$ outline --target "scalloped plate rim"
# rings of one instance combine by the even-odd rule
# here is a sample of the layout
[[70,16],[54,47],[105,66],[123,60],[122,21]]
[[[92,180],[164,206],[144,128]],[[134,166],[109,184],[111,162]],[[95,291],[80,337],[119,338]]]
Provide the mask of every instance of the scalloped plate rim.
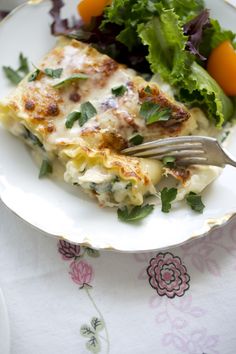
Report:
[[[204,221],[204,225],[202,225],[203,230],[199,233],[198,231],[193,233],[181,242],[176,243],[172,243],[172,244],[165,247],[150,248],[142,250],[138,249],[131,250],[119,249],[118,247],[114,247],[107,244],[100,247],[96,247],[97,249],[110,250],[122,252],[147,252],[162,249],[167,249],[179,246],[192,240],[193,239],[198,239],[204,236],[214,229],[222,227],[230,221],[236,216],[236,210],[235,212],[229,213],[224,214],[224,216],[218,218],[206,219]],[[50,233],[42,227],[38,227],[22,217],[16,211],[12,209],[12,206],[8,204],[6,200],[0,195],[1,200],[8,209],[12,211],[15,215],[28,224],[38,230],[44,233],[45,235],[57,238],[66,240],[70,242],[75,243],[75,241],[71,239],[70,235],[59,235],[55,233]],[[34,3],[29,1],[22,4],[15,8],[0,24],[0,29],[2,24],[3,24],[17,12],[27,5],[35,6],[39,3],[47,2],[49,0],[41,0]],[[94,242],[90,240],[90,236],[84,236],[80,235],[77,243],[89,247],[94,247],[93,243]]]

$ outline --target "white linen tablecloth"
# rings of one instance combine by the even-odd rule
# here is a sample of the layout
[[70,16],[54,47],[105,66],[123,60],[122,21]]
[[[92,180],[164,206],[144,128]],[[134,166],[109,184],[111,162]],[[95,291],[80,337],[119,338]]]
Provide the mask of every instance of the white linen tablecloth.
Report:
[[0,284],[5,297],[10,322],[11,354],[80,354],[84,353],[139,354],[184,354],[236,354],[236,335],[235,331],[236,311],[236,220],[232,221],[226,226],[210,233],[207,237],[170,250],[141,254],[122,254],[110,252],[94,252],[45,236],[22,221],[0,204],[1,221],[0,226]]

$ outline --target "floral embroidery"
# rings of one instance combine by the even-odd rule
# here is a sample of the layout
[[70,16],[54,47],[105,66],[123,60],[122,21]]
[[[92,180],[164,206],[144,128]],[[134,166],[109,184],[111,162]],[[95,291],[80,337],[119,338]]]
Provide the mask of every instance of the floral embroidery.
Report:
[[168,252],[166,253],[160,253],[156,255],[156,257],[151,259],[149,267],[147,269],[147,273],[149,277],[149,282],[151,286],[155,289],[160,296],[166,296],[169,298],[179,297],[184,295],[185,291],[189,289],[189,285],[190,277],[187,272],[186,267],[182,263],[180,258]]
[[[219,277],[222,276],[222,260],[226,257],[222,257],[223,254],[226,254],[233,259],[236,260],[236,231],[235,222],[231,222],[223,228],[217,229],[213,231],[206,237],[200,239],[194,242],[187,243],[180,248],[182,254],[181,258],[187,261],[192,265],[194,269],[201,273],[208,273],[215,277]],[[227,244],[225,241],[225,235],[229,235]]]
[[[84,247],[80,247],[79,245],[75,245],[61,239],[58,243],[58,251],[61,255],[63,260],[67,260],[71,261],[69,268],[69,273],[73,282],[79,285],[79,289],[83,289],[87,295],[99,317],[93,317],[91,320],[89,325],[83,324],[80,329],[80,334],[88,339],[86,345],[87,350],[95,354],[99,353],[102,349],[102,341],[106,342],[107,348],[107,353],[109,353],[110,349],[109,337],[107,328],[102,314],[96,304],[91,294],[92,287],[91,283],[94,277],[94,273],[93,268],[87,261],[83,259],[86,255],[93,258],[99,257],[100,253],[96,250]],[[105,336],[101,335],[104,330]]]
[[[149,277],[149,282],[153,288],[158,292],[150,298],[149,305],[153,312],[156,324],[162,329],[163,333],[161,340],[162,348],[172,348],[173,353],[188,354],[219,354],[217,348],[219,341],[219,336],[208,333],[207,328],[202,327],[196,327],[197,319],[206,315],[206,310],[200,307],[195,305],[192,296],[186,293],[189,288],[189,284],[190,278],[184,265],[181,259],[169,252],[156,254],[156,256],[152,253],[133,255],[137,262],[146,264],[149,263],[149,267],[142,268],[139,272],[138,279],[146,281]],[[178,248],[179,252],[182,249]]]
[[93,270],[91,266],[86,262],[81,260],[81,261],[78,262],[74,261],[70,264],[70,270],[69,274],[70,274],[73,281],[82,287],[84,287],[84,285],[89,285],[92,279],[93,274]]
[[95,353],[99,353],[101,349],[101,343],[100,339],[101,337],[99,332],[103,330],[104,328],[104,322],[98,318],[97,317],[93,317],[90,322],[91,326],[89,325],[83,325],[81,328],[80,332],[82,336],[89,338],[88,342],[86,344],[87,349],[92,352]]
[[81,249],[79,245],[75,245],[63,240],[60,240],[58,243],[58,252],[63,256],[61,257],[65,260],[72,260],[70,259],[75,258],[81,255],[80,254]]

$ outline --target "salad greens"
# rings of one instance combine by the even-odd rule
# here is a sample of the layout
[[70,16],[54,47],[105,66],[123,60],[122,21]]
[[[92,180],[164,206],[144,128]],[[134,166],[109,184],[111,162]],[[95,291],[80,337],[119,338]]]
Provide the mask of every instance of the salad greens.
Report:
[[223,41],[230,40],[235,47],[235,34],[230,31],[222,29],[218,21],[209,17],[209,11],[205,7],[203,0],[187,0],[183,1],[177,0],[113,0],[112,4],[106,8],[103,16],[98,17],[88,26],[84,26],[78,21],[74,21],[70,28],[68,24],[68,20],[60,18],[60,10],[64,3],[60,0],[53,0],[53,7],[51,11],[54,21],[52,27],[52,33],[56,35],[63,33],[79,40],[91,43],[99,50],[109,55],[118,61],[128,65],[141,73],[158,74],[174,88],[177,99],[184,102],[188,107],[199,106],[206,112],[210,120],[220,127],[231,118],[233,111],[233,104],[213,78],[205,71],[205,63],[211,51]]

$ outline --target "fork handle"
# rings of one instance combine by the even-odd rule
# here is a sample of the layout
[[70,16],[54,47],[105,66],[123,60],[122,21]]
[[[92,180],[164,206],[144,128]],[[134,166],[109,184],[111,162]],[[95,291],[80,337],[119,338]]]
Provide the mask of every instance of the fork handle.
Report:
[[236,161],[235,161],[229,157],[227,157],[226,164],[228,164],[232,166],[236,167]]

